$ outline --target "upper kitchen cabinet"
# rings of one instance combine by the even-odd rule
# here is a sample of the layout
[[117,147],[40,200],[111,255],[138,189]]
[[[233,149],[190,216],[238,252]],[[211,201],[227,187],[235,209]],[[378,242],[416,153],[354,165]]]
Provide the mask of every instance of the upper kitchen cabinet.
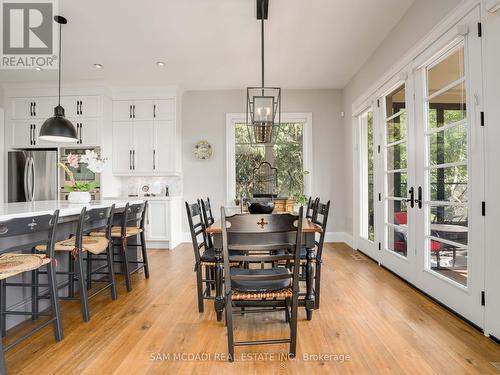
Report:
[[175,99],[165,99],[163,100],[115,100],[113,103],[113,121],[132,121],[175,120]]
[[64,108],[66,117],[81,118],[89,118],[98,117],[100,112],[99,109],[100,98],[96,96],[66,96],[61,98],[61,104]]
[[58,103],[56,97],[39,97],[37,98],[31,97],[21,98],[12,98],[11,105],[11,118],[16,120],[21,119],[48,118],[54,115],[54,108]]

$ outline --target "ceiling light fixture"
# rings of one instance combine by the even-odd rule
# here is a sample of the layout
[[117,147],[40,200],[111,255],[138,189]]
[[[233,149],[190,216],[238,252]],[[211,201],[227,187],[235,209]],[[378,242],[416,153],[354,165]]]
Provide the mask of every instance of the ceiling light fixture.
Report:
[[55,16],[53,20],[59,24],[59,54],[58,85],[58,96],[59,100],[57,105],[54,110],[54,116],[46,120],[41,127],[39,138],[46,141],[55,142],[77,142],[77,133],[75,127],[69,120],[65,118],[65,113],[64,109],[61,105],[61,74],[62,48],[62,25],[67,23],[67,19],[61,16]]
[[[252,143],[265,144],[271,144],[275,143],[276,138],[281,120],[281,88],[277,87],[266,87],[264,80],[264,20],[268,19],[268,12],[269,0],[257,0],[257,19],[261,21],[261,87],[247,87],[247,100],[246,121],[250,138]],[[276,123],[276,115],[279,116]]]
[[156,62],[156,65],[159,67],[164,67],[166,65],[165,62],[161,61],[157,61],[159,62]]
[[102,69],[103,67],[103,65],[101,64],[96,63],[95,65],[94,63],[94,67],[98,69]]
[[42,68],[38,66],[34,68],[36,71],[42,71]]

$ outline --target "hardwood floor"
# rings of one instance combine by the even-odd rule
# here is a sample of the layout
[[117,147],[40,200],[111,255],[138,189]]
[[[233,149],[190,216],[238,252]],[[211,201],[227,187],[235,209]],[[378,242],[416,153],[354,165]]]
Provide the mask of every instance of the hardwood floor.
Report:
[[[224,358],[227,348],[225,325],[216,321],[212,301],[206,301],[206,313],[197,313],[192,247],[186,243],[172,251],[150,250],[151,278],[146,281],[141,273],[133,278],[133,292],[126,293],[123,278],[119,279],[119,299],[113,302],[107,292],[91,300],[91,322],[82,322],[78,301],[62,301],[62,308],[65,338],[61,343],[55,343],[52,329],[44,329],[6,354],[9,374],[177,374],[227,374],[312,373],[348,374],[499,374],[489,362],[500,362],[500,346],[390,273],[363,256],[354,256],[354,251],[342,244],[326,244],[324,254],[321,309],[315,312],[312,321],[306,321],[303,307],[299,315],[297,359],[284,360],[278,356],[287,352],[287,344],[236,348],[237,361],[229,364]],[[289,333],[282,313],[235,316],[236,338],[280,337]],[[175,353],[185,353],[199,358],[174,359]],[[7,342],[26,327],[8,333]],[[345,356],[344,362],[334,355]],[[256,325],[257,319],[265,322]]]

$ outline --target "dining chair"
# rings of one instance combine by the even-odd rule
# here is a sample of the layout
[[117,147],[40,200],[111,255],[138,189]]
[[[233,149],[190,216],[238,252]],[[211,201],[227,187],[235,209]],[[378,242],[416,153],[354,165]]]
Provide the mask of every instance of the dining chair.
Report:
[[329,213],[330,207],[330,200],[326,204],[318,202],[316,206],[315,214],[313,220],[315,224],[320,226],[322,230],[319,234],[319,238],[315,242],[315,268],[314,283],[315,305],[315,309],[319,309],[320,303],[321,272],[323,262],[322,257],[323,248],[326,232]]
[[[58,271],[57,274],[68,275],[68,282],[58,285],[58,289],[68,287],[68,296],[58,298],[63,300],[67,299],[71,300],[76,299],[80,300],[83,320],[87,322],[90,318],[89,300],[106,289],[110,288],[112,300],[116,300],[117,294],[113,260],[113,252],[111,236],[115,205],[110,207],[89,209],[83,207],[80,214],[75,234],[69,239],[56,242],[54,246],[56,252],[67,253],[73,264],[72,268],[68,271]],[[34,305],[36,311],[38,311],[38,304],[40,300],[48,298],[46,294],[39,295],[39,275],[46,273],[35,270]],[[103,284],[100,288],[89,293],[92,286],[91,280],[93,275],[103,275],[107,276],[108,280],[93,281]],[[93,271],[92,266],[93,261],[103,261],[107,262]],[[40,245],[34,248],[37,252],[45,253],[48,248],[44,245]],[[105,236],[90,236],[89,234],[98,231],[104,231]],[[76,281],[79,297],[74,296],[74,285]],[[86,271],[84,265],[85,260],[88,266]]]
[[[292,261],[298,264],[302,245],[302,231],[303,207],[300,207],[298,215],[287,214],[271,215],[273,214],[253,215],[238,214],[226,217],[225,208],[221,208],[224,270],[225,280],[225,311],[228,340],[229,361],[234,361],[234,346],[289,343],[289,353],[292,357],[296,355],[298,298],[299,288],[298,267],[294,267],[292,271],[285,267],[271,266],[271,268],[231,268],[231,262],[264,262],[270,265],[282,261],[287,262]],[[264,340],[242,341],[234,341],[233,314],[250,313],[285,311],[285,321],[289,323],[290,337]],[[242,254],[237,255],[232,252],[243,250]],[[280,249],[287,249],[288,251],[276,253]]]
[[[118,255],[119,260],[113,260],[114,263],[121,264],[121,268],[125,278],[126,288],[128,292],[132,291],[132,274],[139,272],[143,268],[146,280],[150,277],[149,265],[145,235],[145,227],[147,211],[147,201],[143,202],[134,204],[127,203],[121,215],[120,225],[116,225],[111,228],[111,236],[114,248],[119,250],[118,254],[114,253],[114,257]],[[142,259],[133,260],[129,258],[128,250],[135,250],[139,247],[141,248]],[[91,236],[103,236],[106,234],[103,231],[91,232]],[[130,238],[136,238],[138,243],[131,243]],[[130,264],[137,266],[131,270]]]
[[[6,374],[4,352],[21,342],[53,322],[56,341],[61,341],[63,337],[63,331],[60,313],[59,300],[57,294],[55,266],[54,247],[59,211],[57,210],[51,215],[42,215],[33,217],[15,218],[0,223],[0,318],[1,326],[0,349],[0,374]],[[1,342],[6,333],[6,315],[24,316],[33,315],[35,311],[17,311],[7,310],[6,292],[8,287],[18,287],[25,288],[33,285],[33,279],[30,283],[22,282],[6,282],[11,277],[23,274],[39,268],[47,268],[47,284],[42,285],[47,288],[50,299],[50,311],[37,312],[38,315],[50,316],[50,319],[44,322],[9,345],[4,347]],[[17,253],[23,250],[30,249],[44,243],[48,251],[44,254],[35,254]],[[36,242],[20,243],[12,246],[12,241],[16,240],[14,236],[21,238],[28,234]]]
[[311,220],[313,218],[316,207],[319,202],[320,199],[318,198],[314,199],[314,201],[312,197],[309,197],[308,202],[306,208],[306,218]]
[[[198,203],[201,209],[202,213],[202,215],[205,227],[207,228],[215,222],[215,220],[212,211],[210,199],[208,196],[206,200],[202,199],[204,198],[198,199]],[[207,246],[210,248],[214,247],[213,246],[213,239],[211,235],[207,234],[206,235]]]

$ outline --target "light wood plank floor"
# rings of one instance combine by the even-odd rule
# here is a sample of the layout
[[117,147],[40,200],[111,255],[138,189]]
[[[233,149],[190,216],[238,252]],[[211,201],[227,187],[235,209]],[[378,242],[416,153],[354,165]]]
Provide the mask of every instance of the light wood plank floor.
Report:
[[[151,278],[145,281],[142,274],[134,276],[134,291],[127,293],[120,277],[119,299],[112,302],[107,293],[91,301],[91,322],[82,323],[78,301],[62,301],[65,339],[56,344],[51,329],[45,329],[6,354],[9,374],[183,374],[268,374],[275,373],[382,374],[499,374],[490,362],[500,362],[500,346],[485,337],[479,332],[363,256],[358,260],[350,248],[342,244],[329,244],[325,246],[321,309],[315,313],[312,321],[306,321],[304,310],[300,311],[298,333],[298,357],[293,360],[282,360],[278,354],[287,352],[287,345],[272,345],[237,348],[238,361],[229,364],[222,357],[226,352],[226,332],[224,324],[216,322],[212,301],[206,301],[206,313],[197,313],[192,248],[186,243],[172,251],[150,250]],[[236,339],[281,337],[289,332],[282,313],[270,313],[235,317]],[[174,354],[182,352],[200,356],[191,360],[174,360]],[[334,355],[344,355],[347,360],[342,361]],[[210,360],[204,362],[202,355],[210,356]],[[11,337],[23,328],[8,333]],[[325,355],[318,359],[312,356]]]

